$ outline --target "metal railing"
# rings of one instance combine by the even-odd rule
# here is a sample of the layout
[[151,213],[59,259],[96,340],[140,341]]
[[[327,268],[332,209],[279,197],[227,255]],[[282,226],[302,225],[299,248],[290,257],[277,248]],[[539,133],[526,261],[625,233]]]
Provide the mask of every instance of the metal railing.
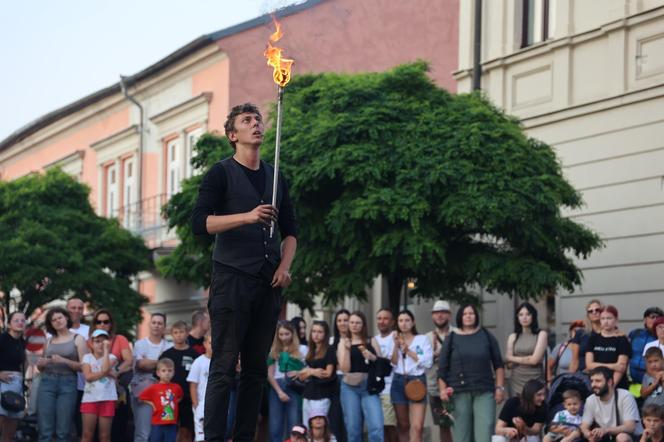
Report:
[[168,229],[167,221],[162,217],[161,210],[164,205],[168,202],[169,195],[165,194],[161,194],[146,198],[126,206],[119,207],[117,213],[117,218],[122,226],[132,232],[142,237],[145,240],[147,247],[154,248],[162,246],[165,241],[173,240],[177,238],[175,232]]

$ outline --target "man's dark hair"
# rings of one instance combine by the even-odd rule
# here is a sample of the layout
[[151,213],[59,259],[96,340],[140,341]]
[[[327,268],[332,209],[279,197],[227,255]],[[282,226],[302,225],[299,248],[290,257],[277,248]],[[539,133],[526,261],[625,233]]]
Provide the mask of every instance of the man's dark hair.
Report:
[[61,307],[52,307],[47,313],[45,319],[45,327],[48,333],[55,337],[57,334],[57,332],[53,326],[52,323],[53,316],[58,313],[62,314],[67,320],[67,328],[71,328],[73,324],[69,313],[67,310]]
[[164,325],[166,325],[167,319],[166,314],[158,312],[156,312],[151,314],[151,318],[156,317],[162,317],[163,321],[164,321]]
[[390,314],[392,318],[394,318],[394,314],[391,309],[384,307],[378,310],[376,314],[377,315],[382,312],[386,312]]
[[600,375],[604,377],[605,381],[609,382],[608,381],[613,379],[613,371],[606,367],[600,366],[589,371],[589,377],[595,376],[596,375]]
[[251,103],[245,103],[233,107],[228,115],[224,125],[225,134],[234,150],[236,148],[235,143],[229,137],[229,133],[234,132],[235,130],[235,120],[238,115],[245,113],[250,113],[255,114],[262,118],[262,116],[257,106]]

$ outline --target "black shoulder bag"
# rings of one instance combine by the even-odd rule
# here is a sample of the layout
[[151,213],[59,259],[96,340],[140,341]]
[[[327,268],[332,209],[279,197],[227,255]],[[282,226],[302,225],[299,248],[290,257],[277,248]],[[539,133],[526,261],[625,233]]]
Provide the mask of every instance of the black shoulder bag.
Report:
[[[369,363],[367,383],[367,391],[372,395],[379,394],[385,389],[385,378],[391,374],[392,368],[390,360],[384,357],[376,355],[376,360]],[[369,344],[373,349],[373,345],[370,340]]]

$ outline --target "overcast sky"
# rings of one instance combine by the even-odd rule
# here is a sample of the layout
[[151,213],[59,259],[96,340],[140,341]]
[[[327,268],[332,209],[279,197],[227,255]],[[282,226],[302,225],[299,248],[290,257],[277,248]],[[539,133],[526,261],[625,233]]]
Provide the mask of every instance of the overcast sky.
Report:
[[118,81],[120,74],[131,75],[150,65],[198,37],[251,19],[288,4],[299,3],[304,0],[7,0],[0,3],[0,97],[1,103],[0,140],[40,116]]

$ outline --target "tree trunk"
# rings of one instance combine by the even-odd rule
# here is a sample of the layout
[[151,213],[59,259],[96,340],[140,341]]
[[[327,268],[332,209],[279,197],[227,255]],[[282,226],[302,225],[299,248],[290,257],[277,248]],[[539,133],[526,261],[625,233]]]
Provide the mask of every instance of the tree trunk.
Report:
[[397,314],[400,309],[400,304],[403,285],[404,279],[401,275],[397,274],[392,274],[387,277],[388,292],[388,296],[389,308],[392,312],[395,318]]

